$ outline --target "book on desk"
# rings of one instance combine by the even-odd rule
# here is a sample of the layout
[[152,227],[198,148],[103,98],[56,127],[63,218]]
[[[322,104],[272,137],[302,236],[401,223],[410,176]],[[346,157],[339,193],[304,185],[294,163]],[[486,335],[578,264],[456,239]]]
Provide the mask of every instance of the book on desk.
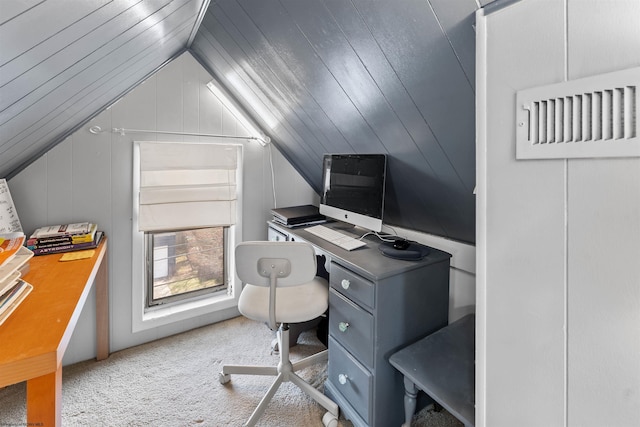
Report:
[[32,290],[33,286],[20,278],[29,270],[29,261],[34,254],[24,246],[25,237],[6,179],[0,179],[0,327]]
[[97,230],[97,224],[87,222],[81,223],[41,227],[34,231],[27,241],[27,247],[34,252],[35,255],[41,255],[97,248],[103,236],[103,232]]
[[33,289],[32,285],[21,279],[28,269],[28,263],[33,253],[22,245],[25,240],[25,235],[21,232],[8,233],[0,234],[0,326],[4,322]]
[[43,255],[94,249],[98,247],[105,234],[101,231],[97,231],[97,225],[90,223],[80,223],[76,224],[49,226],[36,229],[27,240],[23,232],[16,232],[0,236],[0,326],[9,317],[32,290],[33,286],[21,278],[29,269],[28,260],[35,255]]
[[326,222],[326,217],[319,213],[319,208],[312,205],[303,205],[299,206],[295,206],[280,208],[276,208],[272,209],[273,221],[279,224],[290,228],[322,223]]

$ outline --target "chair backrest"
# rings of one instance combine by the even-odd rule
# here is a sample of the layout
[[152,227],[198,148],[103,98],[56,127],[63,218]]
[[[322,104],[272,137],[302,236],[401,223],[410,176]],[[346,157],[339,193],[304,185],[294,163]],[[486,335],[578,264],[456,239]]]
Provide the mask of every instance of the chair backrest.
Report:
[[243,282],[257,286],[270,286],[270,267],[274,265],[278,269],[277,286],[294,286],[309,282],[316,276],[316,256],[312,245],[305,242],[248,241],[237,244],[235,252],[235,262],[237,275]]

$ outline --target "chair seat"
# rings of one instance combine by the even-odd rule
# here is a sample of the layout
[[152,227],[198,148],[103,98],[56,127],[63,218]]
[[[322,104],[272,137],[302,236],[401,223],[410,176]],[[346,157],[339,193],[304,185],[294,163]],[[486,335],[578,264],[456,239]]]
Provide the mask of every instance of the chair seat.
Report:
[[[278,287],[276,294],[276,323],[294,323],[303,322],[314,319],[323,314],[328,309],[328,282],[320,277],[315,277],[312,281],[298,286]],[[238,307],[241,314],[253,320],[269,322],[269,287],[245,284],[240,296]]]

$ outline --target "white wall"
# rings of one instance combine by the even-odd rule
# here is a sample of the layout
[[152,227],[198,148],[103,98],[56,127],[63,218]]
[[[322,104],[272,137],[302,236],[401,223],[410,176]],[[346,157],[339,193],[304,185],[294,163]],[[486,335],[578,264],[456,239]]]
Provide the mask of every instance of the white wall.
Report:
[[[203,138],[152,134],[121,134],[111,132],[111,128],[121,128],[235,135],[248,134],[205,86],[213,78],[186,52],[162,69],[116,103],[8,182],[21,221],[26,234],[43,225],[81,221],[95,221],[109,238],[111,352],[211,323],[237,314],[236,309],[210,315],[139,333],[132,333],[131,288],[141,284],[132,282],[132,140],[207,140]],[[255,142],[244,142],[244,167],[243,236],[245,240],[266,238],[266,220],[270,219],[269,211],[273,206],[269,150],[272,150],[279,206],[295,201],[298,205],[314,201],[315,193],[275,148],[264,148]],[[63,363],[67,364],[95,357],[95,293],[92,292],[73,335]],[[105,131],[95,136],[87,130],[91,126],[99,126]]]
[[478,165],[476,426],[512,426],[629,427],[640,423],[640,202],[640,158],[515,161],[515,94],[521,89],[640,66],[640,1],[555,0],[524,0],[486,16],[480,11],[477,17]]

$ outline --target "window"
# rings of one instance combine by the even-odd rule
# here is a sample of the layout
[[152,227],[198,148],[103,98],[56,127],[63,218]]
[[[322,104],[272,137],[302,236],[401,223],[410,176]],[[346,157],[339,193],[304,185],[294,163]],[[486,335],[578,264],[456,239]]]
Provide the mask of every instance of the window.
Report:
[[233,286],[235,275],[231,274],[232,250],[241,233],[237,214],[241,211],[239,183],[242,160],[242,145],[233,144],[141,141],[134,144],[134,228],[133,277],[134,332],[237,306],[237,296]]
[[166,232],[150,232],[145,234],[146,244],[146,254],[148,270],[147,279],[147,305],[150,307],[214,293],[221,293],[226,294],[228,288],[225,273],[225,237],[228,227],[210,227],[201,229]]

